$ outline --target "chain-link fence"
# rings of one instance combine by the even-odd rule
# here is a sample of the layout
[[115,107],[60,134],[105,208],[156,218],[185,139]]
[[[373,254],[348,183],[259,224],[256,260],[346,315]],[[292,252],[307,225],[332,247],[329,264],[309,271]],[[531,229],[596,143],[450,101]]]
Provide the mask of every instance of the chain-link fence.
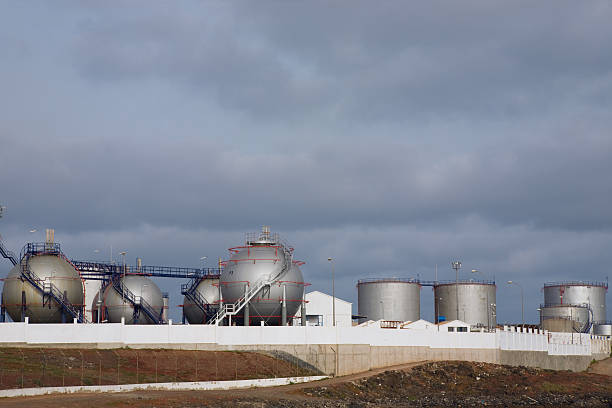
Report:
[[60,386],[77,386],[169,382],[204,381],[216,381],[312,375],[316,373],[300,360],[286,353],[277,353],[265,354],[256,352],[218,351],[155,350],[147,349],[108,349],[104,350],[92,349],[6,348],[0,350],[0,389]]

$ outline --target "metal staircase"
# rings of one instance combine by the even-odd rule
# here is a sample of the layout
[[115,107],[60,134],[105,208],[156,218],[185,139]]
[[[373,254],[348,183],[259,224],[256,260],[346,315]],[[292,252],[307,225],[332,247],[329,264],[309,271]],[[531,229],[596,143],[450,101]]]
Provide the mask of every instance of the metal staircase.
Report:
[[6,248],[3,243],[1,239],[0,240],[0,254],[5,258],[10,260],[10,261],[13,265],[17,265],[18,261],[14,253]]
[[189,283],[181,285],[181,293],[185,296],[191,301],[207,316],[211,316],[215,312],[218,307],[212,306],[196,289],[202,278],[197,278],[193,278]]
[[245,306],[249,302],[265,287],[269,286],[277,280],[281,276],[290,270],[292,263],[292,253],[287,247],[283,245],[282,248],[284,263],[278,274],[273,277],[264,277],[255,282],[246,292],[236,303],[224,303],[215,316],[210,319],[208,323],[218,325],[224,318],[234,316],[240,312]]
[[40,291],[43,297],[43,306],[52,299],[58,303],[64,311],[68,313],[73,319],[77,319],[77,323],[83,323],[88,321],[84,316],[82,307],[78,307],[70,303],[64,294],[51,282],[42,279],[35,274],[28,265],[29,254],[22,259],[21,268],[21,275],[26,280],[39,291]]
[[137,324],[141,309],[155,324],[162,324],[163,322],[162,316],[163,308],[158,312],[141,296],[136,296],[123,282],[120,275],[116,274],[111,277],[111,284],[116,291],[132,304],[133,308],[133,314],[134,322]]

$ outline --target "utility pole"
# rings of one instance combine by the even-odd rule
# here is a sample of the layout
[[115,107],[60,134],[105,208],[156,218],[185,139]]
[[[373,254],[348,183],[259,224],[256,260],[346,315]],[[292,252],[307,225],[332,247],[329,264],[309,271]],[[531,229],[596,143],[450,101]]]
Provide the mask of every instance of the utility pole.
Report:
[[332,298],[333,298],[332,302],[333,326],[336,326],[335,305],[335,284],[334,267],[333,258],[329,257],[328,260],[329,261],[331,265],[332,283]]

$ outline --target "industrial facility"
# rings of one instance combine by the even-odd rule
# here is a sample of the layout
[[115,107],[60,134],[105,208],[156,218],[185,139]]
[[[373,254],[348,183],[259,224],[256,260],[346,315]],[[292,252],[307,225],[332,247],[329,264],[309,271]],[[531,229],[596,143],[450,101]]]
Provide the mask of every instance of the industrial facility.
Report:
[[415,279],[381,278],[379,279],[360,279],[357,284],[358,294],[358,313],[360,322],[371,320],[382,320],[403,322],[410,321],[416,321],[420,319],[420,291],[422,286],[433,286],[434,294],[435,323],[447,321],[460,320],[475,328],[495,329],[496,325],[496,286],[494,281],[469,280],[443,281],[423,281]]
[[149,278],[154,277],[190,279],[181,285],[181,292],[184,296],[183,309],[183,322],[193,324],[240,325],[260,324],[269,325],[291,325],[297,310],[305,310],[304,291],[305,284],[300,267],[304,263],[293,259],[294,249],[265,225],[259,234],[248,233],[244,245],[230,248],[230,258],[221,264],[222,268],[188,268],[161,266],[144,266],[139,258],[136,266],[100,262],[69,260],[54,239],[54,230],[48,230],[45,243],[26,243],[18,258],[0,242],[0,253],[14,265],[4,282],[2,293],[2,310],[0,318],[4,322],[6,314],[15,322],[27,320],[32,323],[63,323],[75,320],[80,323],[164,324],[167,320],[168,296]]
[[608,336],[612,335],[612,323],[606,320],[606,294],[608,287],[607,283],[599,282],[567,281],[563,282],[553,282],[545,283],[543,288],[544,296],[544,303],[540,305],[540,324],[542,328],[557,332],[572,332],[591,333]]
[[[168,295],[160,290],[152,278],[181,279],[183,324],[284,326],[288,325],[315,326],[332,325],[351,326],[351,303],[317,291],[306,295],[304,278],[300,268],[304,263],[293,258],[294,248],[265,225],[259,233],[247,233],[243,244],[230,248],[228,260],[219,262],[219,268],[192,268],[143,265],[139,258],[134,266],[125,264],[125,252],[122,263],[70,260],[55,241],[54,230],[47,230],[45,243],[26,243],[18,256],[6,249],[0,239],[0,254],[14,264],[3,284],[0,320],[5,321],[7,314],[13,322],[48,323],[121,323],[129,325],[167,324]],[[357,281],[358,309],[357,319],[362,323],[368,321],[415,322],[421,319],[421,287],[432,286],[434,296],[435,324],[455,320],[464,322],[474,329],[495,330],[497,326],[496,305],[496,285],[494,280],[460,280],[458,272],[462,262],[456,261],[451,265],[457,274],[455,281],[429,281],[399,278],[368,278]],[[612,324],[606,320],[606,302],[607,282],[551,282],[543,285],[544,302],[540,307],[540,327],[549,331],[589,333],[612,336]]]

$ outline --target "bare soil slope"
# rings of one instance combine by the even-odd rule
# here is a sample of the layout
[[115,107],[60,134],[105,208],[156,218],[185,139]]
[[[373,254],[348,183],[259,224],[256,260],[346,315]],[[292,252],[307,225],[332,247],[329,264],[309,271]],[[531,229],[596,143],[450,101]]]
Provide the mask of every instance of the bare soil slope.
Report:
[[390,370],[381,370],[307,384],[296,384],[283,387],[215,392],[166,392],[162,391],[115,394],[93,394],[61,395],[0,400],[0,406],[13,407],[130,407],[276,407],[366,407],[370,408],[389,407],[442,407],[495,406],[511,407],[528,406],[567,407],[612,407],[612,382],[608,376],[595,373],[577,373],[495,365],[482,363],[456,362],[432,362],[400,366]]

